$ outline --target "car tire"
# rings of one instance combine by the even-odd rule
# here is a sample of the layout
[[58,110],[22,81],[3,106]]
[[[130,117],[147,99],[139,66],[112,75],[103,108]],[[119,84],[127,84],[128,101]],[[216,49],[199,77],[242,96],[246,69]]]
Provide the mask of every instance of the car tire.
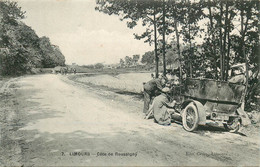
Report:
[[191,132],[197,129],[199,120],[198,111],[197,107],[195,106],[193,102],[192,102],[188,104],[183,111],[182,115],[182,119],[183,127],[185,130]]

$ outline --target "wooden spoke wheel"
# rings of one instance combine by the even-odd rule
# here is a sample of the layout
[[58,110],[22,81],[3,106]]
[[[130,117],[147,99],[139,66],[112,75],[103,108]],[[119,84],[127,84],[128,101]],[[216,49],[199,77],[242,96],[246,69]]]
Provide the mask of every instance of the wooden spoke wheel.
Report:
[[193,102],[192,102],[188,104],[185,108],[182,115],[183,128],[188,131],[190,132],[196,130],[196,129],[198,126],[198,122],[199,120],[197,107],[195,106]]

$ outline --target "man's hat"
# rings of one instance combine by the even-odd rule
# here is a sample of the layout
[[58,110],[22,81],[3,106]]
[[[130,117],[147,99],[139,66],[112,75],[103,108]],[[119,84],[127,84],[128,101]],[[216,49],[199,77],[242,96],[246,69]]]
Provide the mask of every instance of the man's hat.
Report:
[[171,92],[170,91],[170,88],[166,87],[162,89],[162,92],[167,93]]
[[240,63],[236,64],[230,67],[231,69],[243,71],[246,69],[246,64],[244,63]]

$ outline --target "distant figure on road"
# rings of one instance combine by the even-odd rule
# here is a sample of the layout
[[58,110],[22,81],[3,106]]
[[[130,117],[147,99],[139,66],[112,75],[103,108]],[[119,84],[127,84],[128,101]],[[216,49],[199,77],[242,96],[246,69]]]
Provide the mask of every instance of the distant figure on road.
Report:
[[171,123],[171,114],[174,113],[175,110],[173,109],[175,105],[176,102],[174,100],[171,104],[170,102],[169,93],[170,93],[170,89],[167,87],[166,87],[162,89],[162,94],[154,98],[152,109],[153,110],[154,118],[155,122],[161,125],[170,125]]
[[76,70],[77,69],[73,68],[73,73],[76,74]]
[[60,70],[60,72],[63,76],[65,72],[63,66]]
[[66,67],[62,67],[61,69],[61,73],[62,75],[66,75],[68,70],[68,68]]
[[155,78],[144,84],[144,104],[143,113],[147,114],[152,97],[157,96],[155,95],[159,95],[162,90],[165,83],[165,79],[163,78]]

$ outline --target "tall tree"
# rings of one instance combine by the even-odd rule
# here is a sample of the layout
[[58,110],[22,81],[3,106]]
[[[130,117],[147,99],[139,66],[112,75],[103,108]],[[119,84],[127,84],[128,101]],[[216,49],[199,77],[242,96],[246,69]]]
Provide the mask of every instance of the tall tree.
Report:
[[42,47],[42,42],[41,40],[32,28],[23,23],[22,20],[24,17],[24,13],[18,5],[17,2],[4,1],[0,1],[0,73],[4,75],[18,75],[26,73],[30,73],[33,68],[45,67],[45,59],[49,57],[49,63],[53,64],[54,66],[58,64],[60,65],[64,65],[65,59],[58,47],[50,44],[50,41],[48,41],[48,47]]
[[203,13],[202,3],[200,2],[192,1],[192,2],[189,0],[180,2],[182,8],[178,14],[183,16],[179,16],[179,22],[181,25],[181,30],[180,32],[183,38],[182,39],[185,45],[190,46],[188,47],[184,47],[188,50],[183,50],[183,55],[185,59],[186,68],[186,72],[188,76],[192,77],[192,69],[194,68],[192,62],[197,59],[194,53],[194,47],[196,43],[195,37],[201,35],[199,34],[203,31],[202,30],[198,23],[202,19]]
[[158,22],[160,15],[161,1],[157,0],[146,1],[134,0],[125,1],[115,0],[99,0],[95,2],[97,3],[96,10],[103,12],[110,15],[113,14],[120,16],[120,20],[125,20],[127,21],[127,25],[130,29],[136,26],[138,21],[142,21],[142,26],[146,27],[146,31],[139,35],[140,34],[134,34],[135,38],[139,40],[144,38],[144,42],[148,42],[150,45],[154,43],[154,55],[156,63],[155,74],[156,72],[156,77],[158,77],[158,68],[159,64],[158,49],[158,37],[157,32],[158,26]]
[[143,56],[142,54],[141,63],[148,65],[153,65],[155,60],[154,53],[152,51],[148,51],[147,53],[146,51],[144,55]]
[[123,59],[120,59],[120,63],[119,63],[121,68],[124,67],[125,63]]
[[137,64],[140,58],[140,55],[133,55],[133,59],[132,57],[134,64],[134,65],[138,65]]
[[44,67],[51,68],[57,66],[64,66],[65,64],[65,58],[62,54],[58,46],[52,45],[49,39],[50,38],[43,36],[45,37],[40,38],[39,44],[40,46],[43,57],[43,58],[42,62]]
[[125,58],[125,63],[127,67],[130,67],[133,63],[133,59],[131,57],[127,56]]
[[[182,7],[181,1],[173,0],[169,0],[169,12],[168,16],[170,25],[173,25],[173,33],[175,30],[175,38],[172,39],[176,39],[177,49],[177,51],[178,59],[174,59],[179,61],[180,74],[178,75],[182,76],[182,68],[181,61],[182,63],[181,55],[180,38],[180,33],[178,27],[181,24],[179,24],[182,19],[183,16],[181,12],[181,5]],[[182,77],[181,76],[180,81],[181,83],[182,81],[181,82]],[[174,38],[174,35],[173,36]]]
[[166,18],[165,0],[163,0],[162,5],[162,9],[163,7],[162,12],[163,10],[162,15],[162,30],[163,28],[162,33],[163,40],[162,38],[163,46],[162,50],[163,54],[163,75],[166,76],[166,65],[165,52],[166,46],[165,48],[166,43],[165,38],[166,29],[165,16]]

